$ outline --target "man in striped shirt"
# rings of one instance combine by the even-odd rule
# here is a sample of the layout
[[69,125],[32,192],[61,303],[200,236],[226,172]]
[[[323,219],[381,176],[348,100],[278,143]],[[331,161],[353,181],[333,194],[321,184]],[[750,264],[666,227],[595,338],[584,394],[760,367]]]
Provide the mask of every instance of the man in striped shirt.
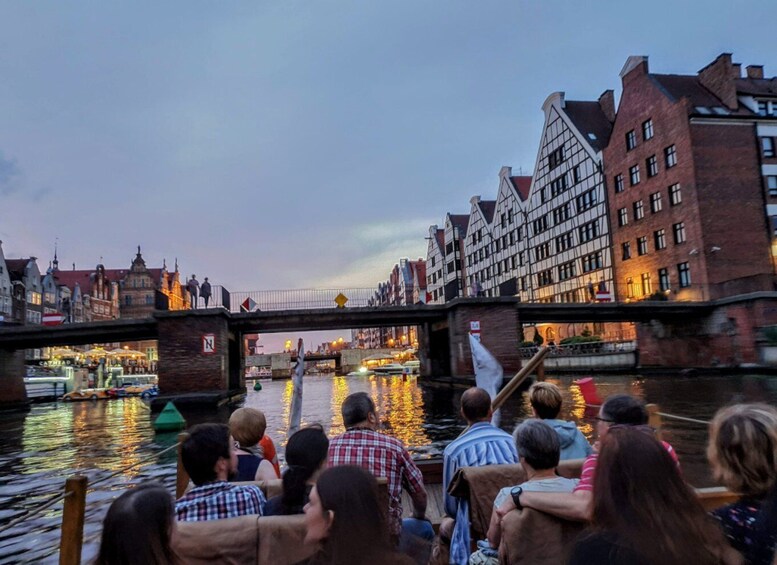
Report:
[[470,530],[468,501],[451,495],[446,491],[454,475],[459,468],[467,466],[480,466],[496,464],[510,464],[518,462],[518,456],[512,436],[491,424],[492,413],[491,399],[487,391],[481,388],[473,387],[464,392],[461,399],[461,414],[469,426],[460,436],[446,447],[443,455],[444,461],[443,480],[445,508],[447,516],[440,525],[440,536],[451,539],[450,556],[450,563],[466,564],[469,556],[470,544]]
[[226,481],[237,472],[237,457],[234,447],[234,442],[229,433],[229,427],[223,424],[200,424],[192,428],[188,438],[182,443],[181,454],[184,467],[196,486],[175,502],[176,513],[178,521],[203,521],[230,518],[246,515],[262,515],[266,500],[260,488],[254,485],[234,485]]

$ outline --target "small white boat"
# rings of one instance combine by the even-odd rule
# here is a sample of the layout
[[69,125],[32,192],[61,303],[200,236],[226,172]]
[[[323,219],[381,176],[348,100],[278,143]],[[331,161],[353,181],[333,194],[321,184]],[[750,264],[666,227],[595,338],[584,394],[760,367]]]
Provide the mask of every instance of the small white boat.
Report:
[[405,367],[398,363],[390,363],[383,365],[374,367],[373,370],[376,375],[384,376],[387,375],[402,375],[405,371]]
[[362,366],[356,371],[349,372],[346,376],[353,377],[367,377],[372,376],[376,373],[366,367]]

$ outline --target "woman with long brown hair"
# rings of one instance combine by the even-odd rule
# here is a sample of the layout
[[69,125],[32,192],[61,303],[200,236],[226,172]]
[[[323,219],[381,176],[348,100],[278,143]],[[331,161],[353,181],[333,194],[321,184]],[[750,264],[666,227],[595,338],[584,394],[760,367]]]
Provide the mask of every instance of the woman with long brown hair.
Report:
[[175,523],[174,505],[172,496],[161,484],[151,482],[140,485],[125,492],[114,501],[108,511],[104,520],[100,549],[94,565],[174,565],[177,560],[170,543]]
[[592,520],[591,530],[576,543],[570,561],[572,565],[592,564],[631,565],[660,563],[664,565],[713,565],[741,563],[741,557],[729,547],[720,529],[715,522],[703,509],[691,488],[683,481],[676,464],[666,450],[655,437],[633,429],[613,427],[603,439],[594,482]]
[[320,476],[310,494],[310,500],[304,509],[306,526],[306,543],[321,543],[321,550],[308,562],[317,565],[354,565],[413,564],[412,560],[396,551],[391,544],[385,515],[388,509],[382,509],[379,501],[377,480],[368,472],[357,466],[337,466],[326,470]]

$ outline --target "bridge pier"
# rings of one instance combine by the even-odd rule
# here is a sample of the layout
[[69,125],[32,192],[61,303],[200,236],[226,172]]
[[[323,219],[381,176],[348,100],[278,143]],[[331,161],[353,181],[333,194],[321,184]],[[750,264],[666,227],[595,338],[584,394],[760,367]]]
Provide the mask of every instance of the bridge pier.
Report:
[[4,409],[29,406],[28,399],[24,382],[25,370],[25,355],[24,350],[0,349],[0,409]]

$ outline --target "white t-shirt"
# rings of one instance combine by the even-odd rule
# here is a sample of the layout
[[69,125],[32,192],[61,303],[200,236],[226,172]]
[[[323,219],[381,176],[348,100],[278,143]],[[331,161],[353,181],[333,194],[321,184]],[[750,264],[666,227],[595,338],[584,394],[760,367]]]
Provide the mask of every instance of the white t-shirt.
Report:
[[[555,478],[527,481],[520,484],[524,491],[537,492],[552,492],[571,493],[574,489],[578,482],[578,479],[570,479],[562,477],[553,477]],[[514,486],[501,488],[494,501],[494,507],[498,507],[511,497],[510,491]]]

